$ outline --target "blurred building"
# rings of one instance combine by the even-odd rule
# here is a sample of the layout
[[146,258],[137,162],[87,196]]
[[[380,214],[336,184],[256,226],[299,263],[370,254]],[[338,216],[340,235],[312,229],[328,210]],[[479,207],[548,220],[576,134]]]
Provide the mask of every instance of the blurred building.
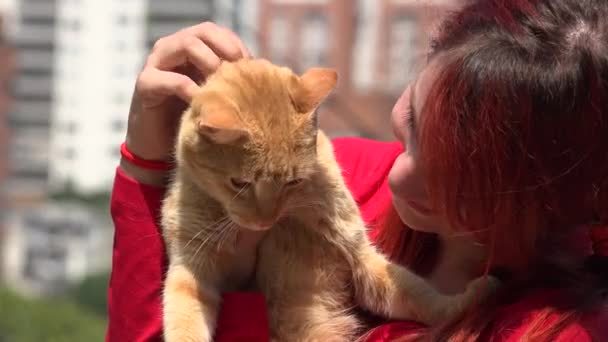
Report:
[[258,44],[259,40],[259,6],[260,0],[215,0],[214,7],[214,14],[213,21],[223,27],[229,28],[237,34],[254,56],[259,56],[259,50]]
[[260,54],[276,63],[291,66],[296,72],[302,72],[312,66],[328,66],[336,68],[339,74],[339,85],[335,93],[327,102],[320,115],[320,125],[332,136],[355,135],[378,139],[392,139],[389,116],[392,106],[401,92],[424,63],[431,25],[446,9],[456,4],[455,0],[431,1],[405,0],[259,0],[259,42]]
[[47,188],[49,157],[50,119],[52,99],[53,65],[55,49],[54,39],[55,27],[55,9],[56,1],[52,0],[43,1],[29,0],[21,0],[19,4],[19,29],[15,37],[16,41],[18,68],[14,90],[15,102],[9,117],[9,127],[11,131],[11,141],[9,149],[9,168],[10,178],[5,188],[7,197],[13,204],[39,202],[45,197]]
[[7,219],[7,230],[5,247],[0,258],[4,271],[3,280],[12,288],[28,295],[52,295],[61,294],[90,275],[105,271],[110,263],[112,236],[107,226],[87,208],[74,204],[48,204],[34,209],[30,208],[11,212]]
[[59,192],[69,189],[83,194],[109,191],[119,158],[118,145],[124,140],[130,100],[136,77],[141,69],[146,50],[145,31],[147,2],[143,0],[124,1],[120,0],[57,0],[55,38],[56,52],[53,65],[53,95],[50,137],[49,187],[51,192]]
[[18,29],[18,20],[19,2],[22,0],[0,0],[0,12],[2,19],[3,24],[2,26],[3,36],[7,37],[10,41],[13,39]]
[[[7,213],[7,203],[3,194],[8,174],[8,145],[10,132],[8,127],[7,116],[12,104],[11,93],[11,88],[15,65],[14,52],[12,45],[6,37],[4,29],[5,25],[2,14],[0,12],[0,106],[0,255],[2,252],[2,248],[5,234],[4,223],[5,214]],[[0,265],[0,275],[2,272],[2,268]]]
[[[14,49],[11,43],[7,38],[4,30],[5,26],[4,17],[0,11],[0,190],[4,187],[6,178],[8,173],[8,151],[7,147],[9,140],[8,115],[9,110],[12,103],[11,94],[12,79],[14,75],[15,62]],[[0,195],[0,208],[3,208],[2,199]]]
[[142,67],[148,51],[158,38],[175,32],[182,28],[212,19],[213,1],[205,0],[182,0],[176,1],[154,0],[82,0],[77,2],[66,0],[58,0],[56,37],[57,51],[55,63],[53,114],[51,128],[51,156],[49,171],[49,185],[51,191],[56,192],[67,188],[83,194],[109,191],[119,159],[119,144],[124,140],[130,101],[136,77]]
[[148,3],[146,25],[146,34],[148,46],[151,48],[156,41],[162,37],[176,32],[181,29],[198,24],[204,21],[211,21],[214,17],[214,0],[174,0],[170,1],[162,0],[147,0]]
[[392,139],[389,116],[394,102],[407,83],[424,63],[430,20],[444,11],[454,0],[218,0],[78,0],[20,0],[17,40],[20,64],[16,90],[16,104],[9,121],[13,136],[10,157],[11,182],[8,190],[17,202],[29,202],[44,198],[48,192],[60,192],[68,188],[84,194],[109,191],[119,157],[118,148],[125,135],[129,103],[136,77],[150,48],[158,38],[203,21],[211,20],[231,28],[239,34],[254,54],[291,67],[299,73],[312,66],[329,66],[338,69],[339,88],[325,104],[320,117],[321,125],[333,136],[356,135],[379,139]]

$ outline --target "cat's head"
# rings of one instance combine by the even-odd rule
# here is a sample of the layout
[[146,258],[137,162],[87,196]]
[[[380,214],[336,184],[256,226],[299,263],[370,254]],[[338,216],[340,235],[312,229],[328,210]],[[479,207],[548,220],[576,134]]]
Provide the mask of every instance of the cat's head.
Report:
[[316,109],[335,87],[338,73],[330,69],[312,68],[299,77],[289,69],[276,66],[264,60],[242,60],[234,63],[225,63],[207,80],[184,115],[179,133],[177,151],[178,165],[193,179],[197,186],[205,191],[221,204],[232,221],[247,229],[260,230],[269,228],[288,211],[304,205],[300,197],[307,186],[310,191],[310,181],[317,169],[317,126]]

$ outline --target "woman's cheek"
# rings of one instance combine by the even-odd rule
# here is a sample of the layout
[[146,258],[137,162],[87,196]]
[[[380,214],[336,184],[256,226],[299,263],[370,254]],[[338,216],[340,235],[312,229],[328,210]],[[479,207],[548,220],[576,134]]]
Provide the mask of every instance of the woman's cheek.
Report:
[[393,195],[394,196],[403,198],[407,197],[408,185],[415,173],[415,167],[413,159],[406,151],[397,157],[389,174],[388,179],[389,186]]

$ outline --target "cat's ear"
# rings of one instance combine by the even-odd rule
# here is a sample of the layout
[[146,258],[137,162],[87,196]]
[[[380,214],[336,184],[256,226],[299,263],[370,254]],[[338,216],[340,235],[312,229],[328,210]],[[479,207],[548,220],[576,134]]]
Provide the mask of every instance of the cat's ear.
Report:
[[242,123],[239,119],[235,108],[230,105],[209,103],[201,107],[201,112],[198,116],[197,123],[198,132],[204,137],[210,141],[217,144],[234,144],[244,139],[249,136],[248,131],[244,128]]
[[297,111],[301,113],[309,113],[314,111],[331,92],[335,88],[337,81],[337,73],[334,69],[320,68],[310,68],[293,83],[290,93],[292,100]]

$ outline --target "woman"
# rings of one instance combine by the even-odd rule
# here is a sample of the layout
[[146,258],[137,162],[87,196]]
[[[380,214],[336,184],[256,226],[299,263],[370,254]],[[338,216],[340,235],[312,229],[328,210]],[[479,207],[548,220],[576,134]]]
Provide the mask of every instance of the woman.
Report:
[[[445,293],[460,293],[471,279],[490,271],[505,282],[501,291],[453,321],[428,329],[409,321],[384,324],[368,333],[367,341],[421,338],[434,340],[575,341],[608,340],[608,315],[606,311],[608,235],[600,223],[608,223],[608,22],[600,19],[608,15],[608,2],[600,0],[476,0],[446,20],[434,44],[428,65],[395,104],[392,120],[398,143],[382,143],[359,139],[338,139],[333,143],[345,177],[379,246],[396,260],[426,276],[433,285]],[[196,88],[196,83],[217,68],[221,60],[232,60],[249,56],[239,39],[228,31],[207,22],[159,40],[138,80],[133,100],[126,145],[136,157],[124,157],[116,177],[111,209],[116,227],[113,270],[109,294],[109,341],[140,341],[161,339],[160,287],[165,262],[162,241],[158,233],[157,216],[167,172],[150,170],[166,164],[151,161],[168,161],[179,113]],[[226,293],[217,331],[217,341],[267,341],[264,300],[258,293]],[[262,236],[241,238],[240,252],[255,254],[256,243]]]

